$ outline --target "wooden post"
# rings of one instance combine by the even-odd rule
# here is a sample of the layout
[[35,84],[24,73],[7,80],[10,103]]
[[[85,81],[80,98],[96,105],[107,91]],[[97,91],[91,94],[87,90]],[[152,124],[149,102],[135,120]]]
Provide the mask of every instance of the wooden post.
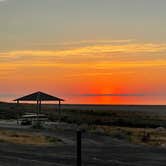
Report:
[[82,164],[82,139],[81,141],[82,134],[81,130],[78,130],[77,133],[77,166],[81,166]]

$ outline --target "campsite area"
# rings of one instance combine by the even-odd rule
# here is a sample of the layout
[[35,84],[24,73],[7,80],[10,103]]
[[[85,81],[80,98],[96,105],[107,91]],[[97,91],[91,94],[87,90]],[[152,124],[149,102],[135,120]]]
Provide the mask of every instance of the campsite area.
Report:
[[[46,104],[42,106],[42,112],[48,116],[48,120],[42,128],[38,129],[25,125],[17,125],[17,117],[26,113],[35,112],[36,108],[34,104],[22,104],[18,105],[13,103],[1,103],[0,106],[1,113],[0,114],[1,121],[0,122],[0,165],[7,166],[13,165],[14,166],[22,165],[47,166],[61,166],[76,165],[76,132],[78,128],[83,130],[82,137],[82,157],[83,165],[90,166],[131,166],[129,165],[136,166],[164,166],[166,161],[165,155],[166,153],[166,142],[165,119],[166,115],[164,106],[110,106],[82,105],[62,105],[61,118],[59,122],[58,112],[56,110],[57,106],[52,104],[48,105]],[[146,132],[151,134],[149,140],[143,141],[142,138]]]

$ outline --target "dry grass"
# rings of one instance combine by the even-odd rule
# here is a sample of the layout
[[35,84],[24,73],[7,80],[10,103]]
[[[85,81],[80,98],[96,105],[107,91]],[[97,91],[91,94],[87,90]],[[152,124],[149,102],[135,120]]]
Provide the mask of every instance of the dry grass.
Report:
[[[153,128],[148,128],[144,129],[144,128],[123,127],[109,126],[96,125],[89,127],[88,130],[94,132],[100,132],[104,134],[109,135],[115,138],[128,140],[130,142],[138,144],[146,144],[153,145],[166,146],[166,129],[161,131]],[[150,135],[150,137],[148,141],[144,142],[142,139],[145,133]]]
[[22,144],[26,145],[24,144],[31,145],[49,145],[54,144],[60,142],[60,139],[53,137],[48,137],[37,134],[32,133],[28,133],[24,132],[25,133],[15,132],[6,130],[4,131],[0,131],[0,142],[5,142],[17,144]]

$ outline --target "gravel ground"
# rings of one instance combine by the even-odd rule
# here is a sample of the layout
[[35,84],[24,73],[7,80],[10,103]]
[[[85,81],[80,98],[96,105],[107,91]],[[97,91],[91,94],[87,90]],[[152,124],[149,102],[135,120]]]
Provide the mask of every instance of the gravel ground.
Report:
[[[0,144],[0,166],[74,166],[76,162],[76,139],[76,133],[72,130],[58,130],[52,131],[45,129],[41,131],[37,131],[30,129],[26,127],[22,127],[15,125],[14,126],[15,122],[5,122],[0,121],[0,130],[13,130],[21,132],[27,131],[32,133],[37,132],[44,135],[51,136],[55,136],[60,138],[64,143],[52,146],[41,146],[21,145],[13,144],[2,142]],[[153,147],[149,146],[131,144],[124,141],[113,139],[111,137],[97,134],[83,133],[83,151],[82,149],[83,157],[83,166],[146,166],[166,166],[166,148]]]

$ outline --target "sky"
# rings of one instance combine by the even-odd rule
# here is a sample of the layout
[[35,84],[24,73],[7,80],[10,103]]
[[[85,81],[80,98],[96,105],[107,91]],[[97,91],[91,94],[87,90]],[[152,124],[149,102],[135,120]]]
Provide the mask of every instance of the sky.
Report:
[[166,1],[164,0],[0,0],[0,101],[11,101],[18,97],[40,90],[65,99],[65,103],[105,104],[166,104],[166,79],[165,75],[166,69]]

